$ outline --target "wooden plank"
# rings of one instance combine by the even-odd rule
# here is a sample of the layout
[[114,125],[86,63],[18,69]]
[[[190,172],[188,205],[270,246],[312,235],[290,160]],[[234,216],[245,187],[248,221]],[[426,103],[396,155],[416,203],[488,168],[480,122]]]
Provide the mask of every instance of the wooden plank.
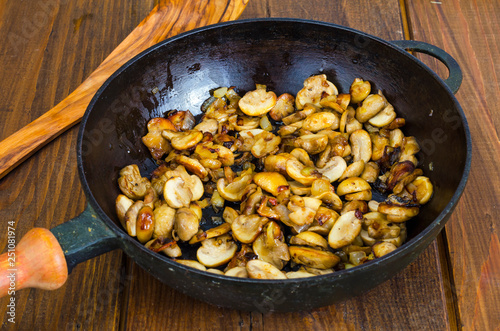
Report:
[[[500,177],[497,167],[500,161],[500,144],[498,128],[500,124],[500,107],[497,101],[500,90],[500,63],[498,59],[500,55],[500,3],[496,1],[479,0],[475,1],[454,0],[450,1],[408,1],[407,5],[413,39],[429,42],[446,50],[459,62],[464,73],[464,81],[456,96],[468,118],[473,144],[473,154],[471,174],[464,194],[446,228],[447,241],[454,281],[454,290],[457,297],[461,327],[467,330],[493,330],[500,328],[500,247],[499,240],[500,218],[499,202],[500,192],[498,185]],[[428,65],[442,74],[447,74],[442,65],[438,67],[437,62],[422,58]]]
[[[54,1],[39,0],[19,2],[0,1],[0,35],[3,41],[0,45],[0,140],[41,115],[57,103],[82,82],[146,15],[153,7],[155,1]],[[122,252],[116,251],[77,266],[64,286],[56,291],[24,290],[16,293],[16,325],[9,323],[6,316],[8,298],[0,298],[0,315],[2,319],[2,329],[35,330],[79,329],[117,329],[119,321],[122,292]],[[0,233],[7,234],[7,220],[16,222],[16,239],[20,240],[27,231],[35,226],[51,228],[79,214],[84,208],[86,201],[77,175],[75,145],[78,128],[73,128],[0,181]],[[7,244],[7,235],[1,235],[0,246],[3,250]]]
[[[345,330],[376,330],[380,329],[401,330],[445,330],[450,328],[436,241],[416,261],[394,278],[360,297],[341,303],[311,311],[297,313],[275,314],[250,313],[214,307],[176,292],[160,282],[132,263],[130,278],[131,282],[127,299],[126,322],[122,325],[126,330],[147,329],[157,329],[167,326],[174,329],[213,329],[274,330],[278,329],[297,330],[316,330],[320,329]],[[403,30],[398,1],[342,1],[325,3],[317,0],[306,1],[280,0],[257,1],[253,0],[248,5],[241,18],[269,17],[295,17],[327,21],[352,27],[389,40],[403,39]]]

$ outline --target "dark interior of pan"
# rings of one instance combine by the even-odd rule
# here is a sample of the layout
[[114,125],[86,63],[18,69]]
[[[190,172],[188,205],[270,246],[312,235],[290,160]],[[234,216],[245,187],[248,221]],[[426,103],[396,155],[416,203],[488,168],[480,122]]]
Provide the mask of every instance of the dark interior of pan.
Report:
[[[381,274],[356,289],[346,290],[339,294],[340,299],[357,294],[383,281],[412,261],[440,231],[463,190],[468,169],[468,131],[463,113],[453,95],[437,76],[408,54],[381,40],[350,29],[323,23],[297,20],[277,19],[240,21],[199,29],[168,40],[143,53],[125,65],[106,82],[93,100],[84,118],[79,145],[80,169],[83,185],[91,202],[109,226],[116,230],[120,228],[115,212],[114,201],[119,192],[116,182],[119,170],[129,164],[137,163],[144,176],[157,166],[141,142],[149,119],[160,116],[173,109],[186,110],[198,114],[203,101],[209,97],[209,91],[222,86],[235,86],[241,94],[255,88],[255,84],[264,84],[278,95],[285,92],[295,94],[300,90],[305,79],[314,74],[324,73],[338,88],[340,93],[347,93],[354,78],[360,77],[371,82],[373,91],[381,90],[394,106],[399,117],[406,118],[405,134],[415,136],[423,149],[418,156],[421,167],[434,184],[434,196],[417,217],[408,222],[408,242],[399,253],[391,255],[368,267]],[[354,280],[364,275],[347,269],[330,278],[332,282],[349,276]],[[337,300],[329,298],[310,303],[306,308],[327,304]],[[189,289],[172,281],[171,285],[187,293]],[[145,252],[137,242],[134,249],[144,256]],[[160,278],[151,266],[138,263]],[[295,310],[299,308],[283,308],[274,304],[274,310]],[[329,282],[328,278],[321,276],[317,282]],[[252,309],[251,305],[240,304],[242,309]],[[290,304],[299,298],[291,297]]]

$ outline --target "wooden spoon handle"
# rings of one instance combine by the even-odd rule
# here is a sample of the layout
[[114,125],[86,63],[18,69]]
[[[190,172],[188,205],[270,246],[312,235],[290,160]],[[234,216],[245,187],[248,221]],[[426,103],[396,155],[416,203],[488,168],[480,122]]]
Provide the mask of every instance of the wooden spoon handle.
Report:
[[248,0],[162,0],[149,14],[79,87],[57,105],[40,117],[26,126],[0,142],[0,179],[34,153],[68,129],[80,121],[89,103],[96,92],[110,75],[131,58],[147,48],[167,38],[195,28],[226,21],[237,19],[247,5]]
[[30,287],[48,290],[53,290],[62,286],[65,282],[68,276],[68,271],[65,257],[61,247],[55,237],[49,230],[41,228],[34,228],[27,233],[16,246],[8,244],[8,251],[0,256],[0,298],[6,296],[7,294],[12,295],[21,289]]

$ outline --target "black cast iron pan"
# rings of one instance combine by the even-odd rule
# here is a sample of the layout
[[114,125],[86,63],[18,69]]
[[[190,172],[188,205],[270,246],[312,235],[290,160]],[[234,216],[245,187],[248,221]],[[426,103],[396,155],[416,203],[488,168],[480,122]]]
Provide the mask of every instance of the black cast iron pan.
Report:
[[[462,79],[460,68],[450,56],[432,45],[408,41],[391,43],[355,30],[327,23],[294,19],[254,19],[218,24],[188,32],[167,40],[139,54],[110,77],[93,98],[82,121],[78,142],[78,165],[82,184],[88,199],[88,208],[82,215],[51,230],[63,248],[69,270],[80,262],[119,247],[138,264],[161,281],[186,294],[215,305],[245,310],[272,311],[306,310],[327,305],[359,295],[392,277],[410,263],[424,250],[443,228],[465,187],[471,160],[471,140],[465,116],[453,94],[457,91]],[[114,201],[119,192],[116,182],[119,170],[128,164],[138,164],[143,175],[147,175],[157,166],[141,142],[148,120],[162,115],[171,109],[188,110],[199,114],[201,104],[209,95],[209,90],[222,86],[236,86],[241,93],[254,89],[256,83],[263,84],[278,94],[286,92],[294,94],[301,89],[304,78],[322,72],[345,93],[356,76],[369,80],[375,90],[381,89],[400,115],[406,119],[405,134],[417,137],[422,149],[418,156],[425,173],[434,184],[434,196],[415,219],[408,222],[408,241],[394,252],[358,267],[312,278],[285,280],[256,280],[227,277],[199,271],[176,263],[164,256],[147,249],[122,229],[115,214]],[[397,45],[433,55],[445,63],[450,70],[450,76],[445,82],[418,60]]]

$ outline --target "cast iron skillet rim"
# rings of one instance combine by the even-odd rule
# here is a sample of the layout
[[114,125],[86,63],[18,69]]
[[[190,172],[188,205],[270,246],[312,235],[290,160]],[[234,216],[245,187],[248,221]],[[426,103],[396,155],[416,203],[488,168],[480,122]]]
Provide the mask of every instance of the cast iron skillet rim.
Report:
[[387,264],[397,255],[409,254],[413,247],[417,245],[421,238],[441,225],[441,223],[453,209],[464,190],[470,170],[471,160],[471,138],[467,121],[462,109],[450,89],[438,75],[419,60],[404,50],[382,39],[354,29],[330,23],[312,20],[292,18],[260,18],[258,19],[248,19],[214,24],[189,31],[167,39],[143,51],[124,64],[109,77],[96,93],[89,104],[83,118],[79,131],[77,145],[77,160],[80,179],[88,200],[103,222],[120,238],[122,247],[126,246],[123,240],[127,240],[138,248],[171,265],[186,271],[194,272],[207,277],[212,277],[219,280],[258,284],[297,283],[302,283],[305,279],[266,280],[245,279],[214,274],[198,270],[175,262],[167,257],[152,252],[128,235],[104,213],[90,190],[83,167],[82,144],[84,130],[92,109],[101,95],[116,77],[141,59],[164,45],[200,32],[226,26],[231,26],[264,22],[291,22],[324,26],[357,34],[380,43],[410,58],[435,79],[450,95],[461,118],[466,137],[466,160],[461,180],[453,196],[443,210],[434,221],[416,236],[407,242],[397,250],[385,256],[354,268],[340,271],[327,275],[315,276],[314,281],[321,281],[327,278],[333,278],[347,277],[350,273],[363,270],[377,264]]

